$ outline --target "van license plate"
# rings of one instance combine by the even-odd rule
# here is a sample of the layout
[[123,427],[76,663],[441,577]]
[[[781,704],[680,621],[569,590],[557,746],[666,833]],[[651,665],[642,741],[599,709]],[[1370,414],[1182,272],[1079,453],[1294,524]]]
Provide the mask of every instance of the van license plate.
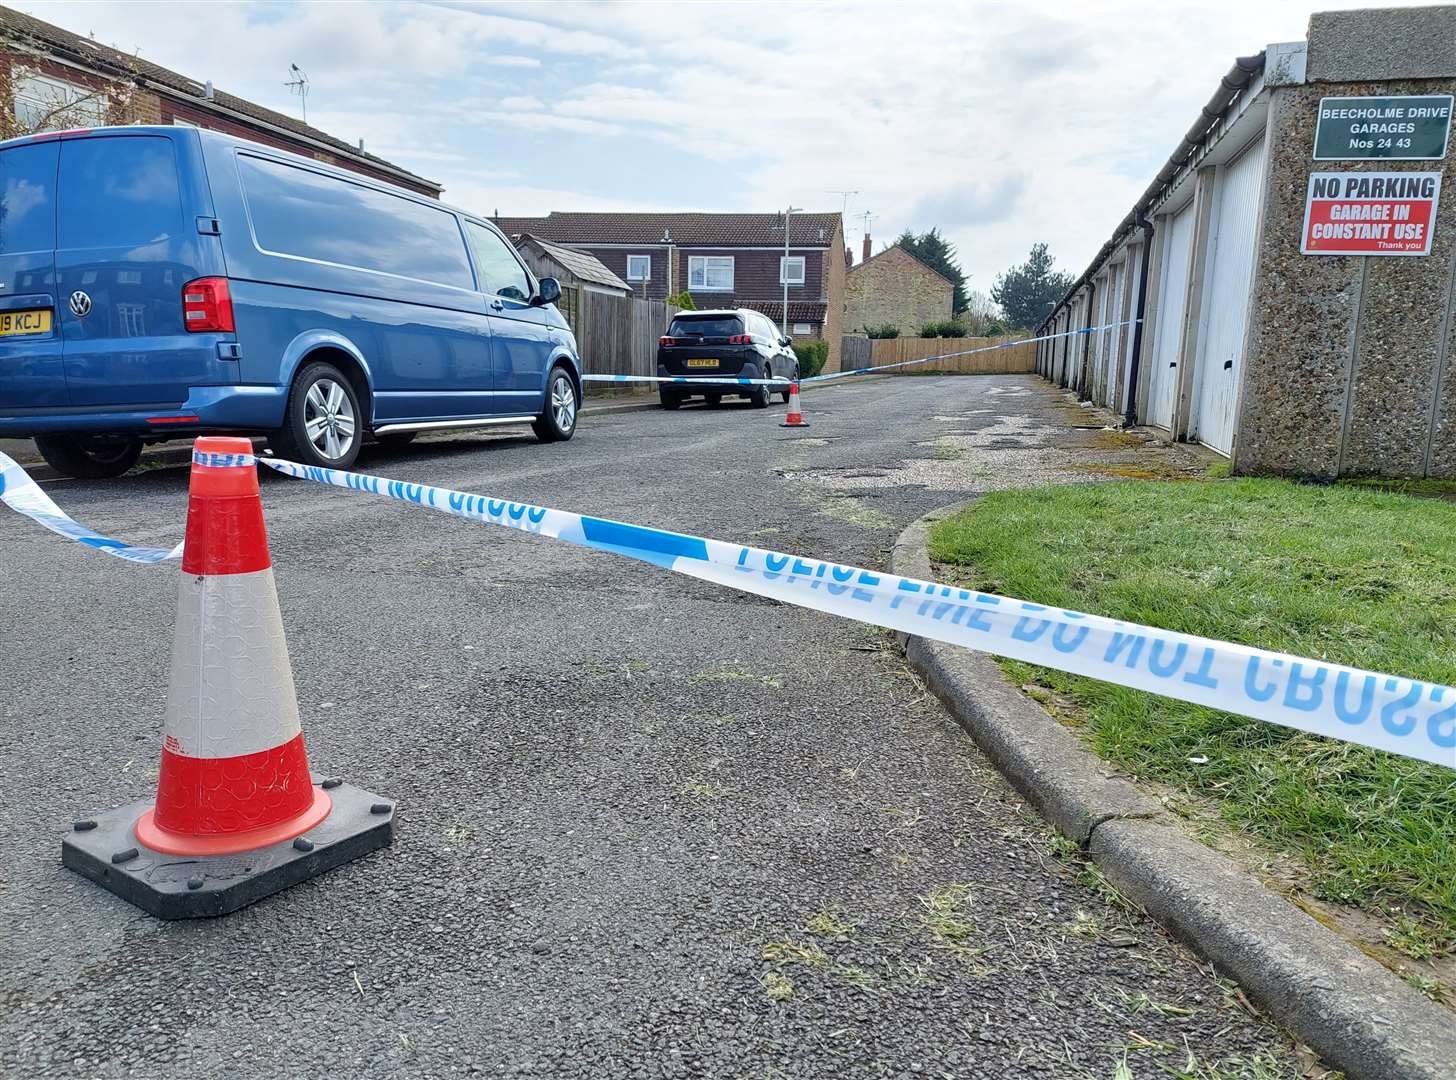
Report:
[[716,368],[719,364],[718,358],[691,358],[686,360],[686,366],[698,368]]
[[0,312],[0,336],[49,333],[52,327],[52,312],[48,309],[32,309],[30,310],[6,311]]

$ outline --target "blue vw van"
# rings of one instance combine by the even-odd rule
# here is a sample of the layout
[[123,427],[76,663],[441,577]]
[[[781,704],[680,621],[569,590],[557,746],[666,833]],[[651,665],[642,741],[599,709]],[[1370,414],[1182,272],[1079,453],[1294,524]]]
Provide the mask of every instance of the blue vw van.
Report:
[[543,441],[571,438],[582,398],[575,337],[553,304],[561,292],[554,278],[535,279],[500,232],[482,219],[366,177],[224,134],[189,127],[133,126],[46,134],[0,143],[0,436],[30,436],[51,466],[73,477],[114,477],[134,465],[145,443],[223,432],[266,435],[279,455],[314,465],[348,468],[366,437],[404,443],[422,430],[529,422]]

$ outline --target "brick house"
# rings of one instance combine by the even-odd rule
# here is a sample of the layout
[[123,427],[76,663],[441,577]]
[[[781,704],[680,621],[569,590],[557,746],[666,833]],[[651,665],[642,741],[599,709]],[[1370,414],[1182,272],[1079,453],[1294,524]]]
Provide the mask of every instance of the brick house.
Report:
[[545,217],[498,217],[493,220],[512,240],[527,235],[586,251],[632,287],[635,295],[654,300],[688,291],[698,308],[746,307],[762,312],[776,323],[783,321],[783,271],[789,275],[788,328],[793,339],[823,339],[829,344],[828,370],[837,370],[844,309],[846,262],[841,216],[836,213],[794,214],[791,219],[788,260],[785,256],[782,214],[676,213],[551,213]]
[[9,97],[0,111],[0,138],[52,129],[132,123],[189,125],[218,130],[303,155],[438,199],[442,185],[421,177],[349,143],[284,114],[263,107],[140,58],[103,45],[10,8],[0,7],[0,96]]
[[870,257],[870,237],[865,236],[863,261],[848,270],[845,291],[846,305],[844,323],[846,333],[861,333],[867,328],[889,324],[897,327],[903,336],[915,335],[927,323],[948,320],[952,317],[954,285],[951,281],[901,247],[894,246]]

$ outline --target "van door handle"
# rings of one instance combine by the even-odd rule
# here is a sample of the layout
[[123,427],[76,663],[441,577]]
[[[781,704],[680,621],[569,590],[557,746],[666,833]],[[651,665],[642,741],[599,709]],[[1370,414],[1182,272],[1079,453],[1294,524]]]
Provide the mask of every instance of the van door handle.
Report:
[[492,301],[490,306],[497,311],[503,310],[504,306],[502,300],[496,299]]

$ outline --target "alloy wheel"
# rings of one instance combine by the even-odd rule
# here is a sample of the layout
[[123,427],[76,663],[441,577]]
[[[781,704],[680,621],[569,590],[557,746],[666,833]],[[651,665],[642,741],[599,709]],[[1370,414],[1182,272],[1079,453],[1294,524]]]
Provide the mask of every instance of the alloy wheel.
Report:
[[556,426],[563,434],[571,432],[575,423],[577,405],[574,388],[569,378],[564,375],[558,375],[552,382],[551,405]]
[[304,428],[310,443],[324,458],[337,459],[344,457],[356,436],[357,425],[352,403],[343,386],[331,379],[321,378],[310,386],[305,396]]

